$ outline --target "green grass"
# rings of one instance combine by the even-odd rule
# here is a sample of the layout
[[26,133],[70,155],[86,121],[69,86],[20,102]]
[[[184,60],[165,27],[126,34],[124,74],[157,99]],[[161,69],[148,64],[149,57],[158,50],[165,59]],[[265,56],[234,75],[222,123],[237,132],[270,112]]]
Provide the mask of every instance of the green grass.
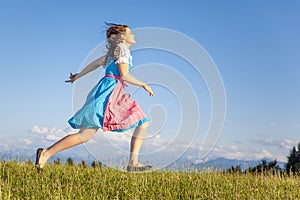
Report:
[[0,162],[0,199],[6,200],[13,199],[156,199],[243,199],[300,199],[300,177],[290,177],[283,175],[261,175],[230,173],[225,174],[220,172],[192,172],[194,173],[180,172],[158,171],[146,173],[129,173],[109,168],[74,166],[48,164],[43,173],[38,174],[33,164],[29,162],[16,162],[12,161],[8,162]]

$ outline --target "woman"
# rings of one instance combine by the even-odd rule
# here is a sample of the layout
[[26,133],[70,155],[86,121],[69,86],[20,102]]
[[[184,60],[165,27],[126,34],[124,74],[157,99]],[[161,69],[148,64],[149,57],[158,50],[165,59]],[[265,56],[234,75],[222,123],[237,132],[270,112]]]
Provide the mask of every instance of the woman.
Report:
[[141,164],[138,159],[139,152],[145,135],[149,120],[136,102],[130,98],[129,94],[124,94],[124,81],[142,87],[148,92],[150,96],[155,96],[150,86],[133,76],[130,71],[133,67],[129,48],[136,43],[135,36],[127,25],[105,23],[109,26],[106,31],[107,43],[107,54],[92,62],[79,73],[75,74],[70,73],[70,79],[66,81],[71,83],[100,66],[106,66],[105,75],[90,92],[83,107],[68,121],[72,128],[80,129],[78,133],[68,135],[49,147],[44,149],[39,147],[36,154],[36,166],[38,171],[41,172],[49,158],[58,152],[63,150],[88,141],[92,138],[99,128],[105,131],[114,131],[121,132],[131,128],[135,128],[131,141],[129,162],[127,167],[127,171],[145,171],[151,169],[152,166]]

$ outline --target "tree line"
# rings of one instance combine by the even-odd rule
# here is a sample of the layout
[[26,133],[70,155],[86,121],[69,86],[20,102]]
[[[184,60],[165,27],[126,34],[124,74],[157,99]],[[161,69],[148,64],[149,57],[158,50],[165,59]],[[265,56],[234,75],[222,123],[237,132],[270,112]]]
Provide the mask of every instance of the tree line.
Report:
[[[300,175],[300,143],[299,141],[297,148],[294,146],[287,157],[287,162],[284,169],[280,168],[276,160],[268,162],[269,161],[263,160],[260,163],[254,167],[249,167],[243,172],[248,173],[262,173],[271,174],[286,173],[289,175]],[[239,166],[232,166],[232,167],[225,170],[226,173],[243,173],[241,166],[242,165],[237,165]]]

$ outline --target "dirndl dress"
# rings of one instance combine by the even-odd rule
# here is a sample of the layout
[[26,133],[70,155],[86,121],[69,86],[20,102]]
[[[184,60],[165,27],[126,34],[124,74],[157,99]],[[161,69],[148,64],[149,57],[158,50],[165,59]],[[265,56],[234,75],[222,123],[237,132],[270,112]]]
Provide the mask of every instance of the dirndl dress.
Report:
[[118,45],[118,56],[115,60],[109,57],[106,64],[105,75],[88,94],[85,104],[75,113],[73,117],[68,120],[68,122],[72,128],[76,129],[91,128],[100,128],[104,131],[113,131],[120,132],[125,131],[131,128],[137,127],[149,120],[146,116],[141,108],[136,101],[131,98],[129,94],[124,94],[124,88],[126,85],[122,79],[121,81],[118,66],[119,63],[128,63],[129,71],[133,69],[132,57],[127,46],[122,43]]

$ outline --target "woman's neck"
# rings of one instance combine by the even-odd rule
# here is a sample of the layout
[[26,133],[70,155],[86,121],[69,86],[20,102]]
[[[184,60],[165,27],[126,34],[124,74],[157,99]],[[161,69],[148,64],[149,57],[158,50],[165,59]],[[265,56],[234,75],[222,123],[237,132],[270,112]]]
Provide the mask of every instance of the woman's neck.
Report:
[[125,41],[122,43],[125,44],[129,49],[132,44],[128,43]]

